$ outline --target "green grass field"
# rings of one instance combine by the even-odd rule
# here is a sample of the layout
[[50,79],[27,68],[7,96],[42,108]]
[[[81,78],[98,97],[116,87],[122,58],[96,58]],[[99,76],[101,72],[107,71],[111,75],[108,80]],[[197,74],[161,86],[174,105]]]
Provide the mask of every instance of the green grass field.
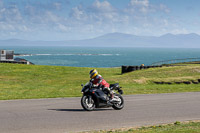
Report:
[[[51,66],[30,65],[10,64],[0,64],[0,100],[13,99],[19,99],[42,98],[69,97],[76,97],[81,96],[81,83],[86,83],[89,79],[89,72],[92,68],[73,67]],[[186,84],[182,83],[177,85],[175,82],[186,81],[198,81],[200,78],[200,67],[199,63],[194,65],[178,66],[170,67],[154,68],[143,70],[136,71],[128,73],[121,75],[121,68],[96,68],[108,83],[120,83],[120,86],[122,86],[125,94],[141,94],[162,93],[189,92],[200,91],[200,84]],[[153,82],[170,82],[173,84],[156,84]]]
[[115,130],[105,131],[92,131],[88,133],[200,133],[200,122],[188,122],[186,123],[176,122],[173,124],[161,125],[145,127],[136,128],[124,129]]

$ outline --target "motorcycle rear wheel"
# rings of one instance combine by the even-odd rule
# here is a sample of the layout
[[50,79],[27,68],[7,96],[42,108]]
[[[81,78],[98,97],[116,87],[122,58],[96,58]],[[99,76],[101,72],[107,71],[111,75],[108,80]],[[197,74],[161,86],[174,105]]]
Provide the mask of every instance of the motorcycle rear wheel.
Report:
[[87,111],[91,111],[94,110],[95,106],[95,103],[93,99],[91,97],[91,103],[89,103],[89,96],[85,96],[85,94],[81,99],[81,104],[83,108]]
[[120,103],[114,103],[112,107],[116,110],[121,110],[124,106],[124,100],[122,96],[118,94],[114,94],[117,96],[118,96],[119,100],[120,98]]

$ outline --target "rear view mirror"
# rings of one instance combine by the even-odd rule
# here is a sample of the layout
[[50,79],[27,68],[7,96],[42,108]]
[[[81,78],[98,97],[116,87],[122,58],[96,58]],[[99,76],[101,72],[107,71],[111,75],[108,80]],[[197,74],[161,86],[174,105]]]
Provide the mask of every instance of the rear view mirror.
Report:
[[82,87],[85,85],[81,84]]

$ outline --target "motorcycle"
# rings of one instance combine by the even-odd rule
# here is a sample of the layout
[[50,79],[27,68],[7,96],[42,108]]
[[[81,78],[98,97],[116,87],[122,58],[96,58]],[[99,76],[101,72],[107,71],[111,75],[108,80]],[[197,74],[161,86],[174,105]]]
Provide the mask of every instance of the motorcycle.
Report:
[[[121,89],[123,87],[120,87],[118,83],[114,84],[111,84],[110,87],[111,91],[113,92],[114,96],[112,100],[111,99],[109,96],[109,93],[107,89],[103,90],[103,87],[101,86],[94,86],[92,82],[91,81],[83,85],[84,84],[80,85],[83,87],[81,91],[83,94],[83,95],[81,99],[81,104],[84,110],[85,109],[87,111],[91,111],[97,108],[111,107],[116,110],[121,110],[124,106],[124,100],[122,96],[123,92]],[[119,94],[118,94],[114,91],[118,91]]]

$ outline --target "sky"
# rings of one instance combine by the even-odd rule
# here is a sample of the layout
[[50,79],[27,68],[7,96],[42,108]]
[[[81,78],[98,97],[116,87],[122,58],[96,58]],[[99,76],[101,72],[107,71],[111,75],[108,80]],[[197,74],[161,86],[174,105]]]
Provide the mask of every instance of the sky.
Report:
[[56,41],[61,40],[76,40],[92,38],[109,33],[117,32],[142,36],[160,36],[168,33],[177,34],[184,34],[193,33],[200,34],[200,0],[0,0],[0,40],[11,39],[38,40]]

